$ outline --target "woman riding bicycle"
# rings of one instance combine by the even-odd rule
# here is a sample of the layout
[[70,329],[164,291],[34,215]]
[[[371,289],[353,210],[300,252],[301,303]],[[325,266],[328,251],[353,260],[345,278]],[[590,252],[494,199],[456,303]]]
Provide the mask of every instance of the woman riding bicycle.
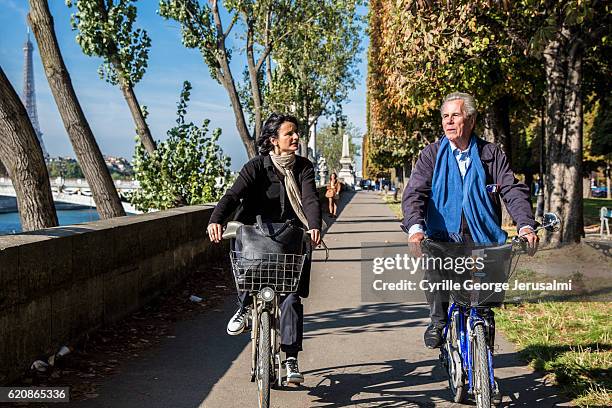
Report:
[[[296,117],[274,113],[266,121],[257,142],[259,154],[244,165],[233,185],[219,201],[211,216],[207,230],[212,242],[219,243],[222,237],[222,226],[237,208],[235,219],[245,224],[254,224],[258,214],[266,222],[283,222],[291,220],[304,225],[311,237],[312,244],[319,245],[321,238],[320,232],[322,223],[320,203],[315,183],[315,174],[313,164],[307,158],[296,155],[299,145],[298,122]],[[280,305],[281,350],[285,352],[287,359],[287,381],[291,383],[303,383],[303,376],[299,370],[297,360],[298,352],[302,350],[303,330],[303,307],[300,299],[308,297],[311,262],[311,249],[309,244],[297,293],[286,294]],[[238,335],[244,331],[249,310],[251,298],[246,291],[238,294],[239,308],[229,322],[227,328],[228,335]]]

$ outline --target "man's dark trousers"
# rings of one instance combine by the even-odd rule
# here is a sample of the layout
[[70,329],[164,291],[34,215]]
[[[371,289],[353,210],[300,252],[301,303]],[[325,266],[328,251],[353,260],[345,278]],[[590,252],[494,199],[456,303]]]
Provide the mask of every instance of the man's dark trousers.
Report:
[[[439,327],[444,326],[447,322],[449,303],[449,292],[445,290],[441,290],[437,291],[426,291],[426,297],[430,310],[430,319],[432,324]],[[473,241],[465,218],[462,214],[461,232],[461,236],[464,244],[468,245],[473,244]],[[428,280],[433,283],[442,282],[446,275],[437,271],[431,271],[427,270],[426,275]]]

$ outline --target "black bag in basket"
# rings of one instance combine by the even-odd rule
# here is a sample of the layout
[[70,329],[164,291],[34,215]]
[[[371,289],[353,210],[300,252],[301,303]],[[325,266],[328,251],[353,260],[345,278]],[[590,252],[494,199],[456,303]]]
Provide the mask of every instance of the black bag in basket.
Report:
[[[256,219],[257,223],[254,225],[243,225],[237,229],[235,240],[235,250],[239,259],[240,267],[252,269],[267,268],[271,267],[270,263],[277,262],[283,259],[285,254],[302,255],[304,250],[304,229],[297,226],[290,221],[283,223],[271,223],[263,222],[259,214]],[[279,258],[269,254],[280,254]]]

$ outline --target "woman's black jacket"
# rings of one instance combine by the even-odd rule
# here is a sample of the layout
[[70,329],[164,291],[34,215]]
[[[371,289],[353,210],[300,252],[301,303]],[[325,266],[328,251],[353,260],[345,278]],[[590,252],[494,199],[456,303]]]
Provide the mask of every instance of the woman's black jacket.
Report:
[[[224,224],[239,206],[240,207],[234,219],[245,224],[255,224],[257,215],[261,215],[263,220],[269,222],[283,222],[290,219],[297,219],[289,201],[283,182],[284,177],[277,173],[269,155],[258,155],[245,164],[233,185],[219,201],[212,214],[209,223],[215,223]],[[296,156],[293,172],[301,192],[302,203],[308,223],[307,229],[321,229],[322,222],[321,208],[315,182],[314,168],[311,161],[301,156]]]

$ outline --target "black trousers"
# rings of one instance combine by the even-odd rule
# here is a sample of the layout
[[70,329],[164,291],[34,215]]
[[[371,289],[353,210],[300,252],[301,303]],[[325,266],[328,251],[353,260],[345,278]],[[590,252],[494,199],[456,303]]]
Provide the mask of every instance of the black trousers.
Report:
[[[440,290],[436,291],[425,291],[427,301],[430,309],[430,319],[432,324],[438,326],[444,326],[447,320],[447,316],[449,305],[449,292],[445,290]],[[426,278],[429,282],[434,283],[441,282],[443,277],[438,271],[426,271]]]
[[[283,294],[280,297],[280,322],[281,348],[285,353],[296,354],[302,350],[303,336],[303,318],[304,314],[301,299],[309,297],[309,290],[310,274],[312,258],[312,248],[309,240],[304,241],[304,248],[305,258],[297,293]],[[239,307],[249,307],[252,303],[252,297],[246,292],[238,292],[238,303]],[[231,245],[234,250],[234,241],[232,240]]]
[[[445,325],[447,321],[449,304],[449,292],[445,290],[439,291],[426,291],[426,297],[430,310],[430,319],[432,324],[439,326]],[[473,244],[473,241],[464,217],[462,215],[461,236],[465,244]],[[438,271],[426,271],[426,278],[431,282],[441,282],[445,276]]]
[[[295,354],[302,350],[303,334],[303,306],[300,298],[297,293],[291,293],[289,294],[284,294],[280,296],[280,322],[281,350],[287,353],[291,353]],[[252,297],[246,292],[240,292],[238,298],[240,307],[246,307],[252,305]]]

